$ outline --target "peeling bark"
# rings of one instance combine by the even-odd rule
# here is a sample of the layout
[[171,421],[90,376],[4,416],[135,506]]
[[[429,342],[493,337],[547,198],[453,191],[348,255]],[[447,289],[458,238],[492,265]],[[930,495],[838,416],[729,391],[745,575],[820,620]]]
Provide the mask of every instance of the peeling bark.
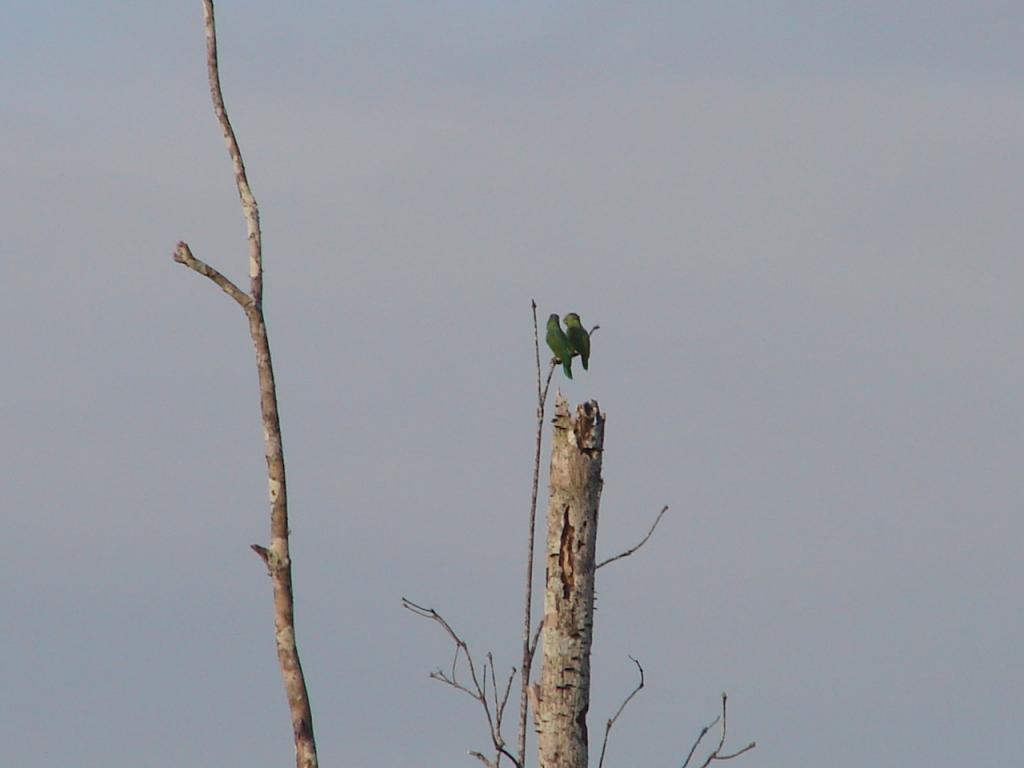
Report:
[[559,393],[556,398],[548,512],[545,612],[543,638],[543,664],[535,708],[540,768],[586,768],[588,757],[587,715],[590,696],[590,658],[593,622],[595,562],[598,511],[602,484],[601,471],[605,417],[594,400],[578,406],[575,418],[570,415],[567,400]]

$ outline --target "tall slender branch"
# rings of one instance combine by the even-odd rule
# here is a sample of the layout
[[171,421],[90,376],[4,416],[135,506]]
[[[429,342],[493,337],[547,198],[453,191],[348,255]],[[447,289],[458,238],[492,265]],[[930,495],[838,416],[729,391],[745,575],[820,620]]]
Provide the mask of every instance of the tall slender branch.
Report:
[[295,639],[294,608],[284,456],[275,382],[268,336],[262,307],[263,287],[261,236],[258,207],[247,179],[242,155],[224,104],[219,72],[213,0],[203,0],[209,86],[215,114],[222,129],[232,164],[248,233],[249,253],[250,293],[246,294],[220,272],[194,256],[186,242],[179,242],[173,259],[209,279],[239,303],[246,315],[255,352],[267,467],[270,510],[270,546],[251,545],[265,563],[272,582],[276,647],[290,710],[296,753],[296,768],[317,768],[318,763],[310,703]]
[[531,646],[533,574],[534,569],[536,513],[539,483],[543,427],[546,399],[555,367],[555,361],[550,362],[546,380],[542,387],[542,371],[540,359],[536,301],[531,300],[533,318],[538,406],[531,502],[529,511],[523,629],[523,649],[521,669],[521,689],[517,752],[519,765],[525,765],[527,718],[531,669],[536,641]]

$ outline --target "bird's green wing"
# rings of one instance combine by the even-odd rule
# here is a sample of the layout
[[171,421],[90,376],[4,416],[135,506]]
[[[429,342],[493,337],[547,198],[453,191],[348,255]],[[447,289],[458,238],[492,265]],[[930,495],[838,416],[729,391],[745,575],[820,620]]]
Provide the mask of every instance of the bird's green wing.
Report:
[[590,340],[588,332],[584,329],[580,322],[579,316],[574,313],[570,313],[565,319],[567,330],[567,337],[575,351],[580,355],[583,367],[586,371],[589,367],[590,347]]
[[552,315],[549,319],[547,327],[546,340],[547,344],[555,356],[562,365],[567,378],[572,379],[571,362],[573,354],[573,348],[568,338],[562,329],[557,315]]
[[581,327],[570,327],[567,332],[568,339],[577,353],[580,355],[583,367],[586,371],[588,368],[589,359],[590,353],[590,345],[589,334]]

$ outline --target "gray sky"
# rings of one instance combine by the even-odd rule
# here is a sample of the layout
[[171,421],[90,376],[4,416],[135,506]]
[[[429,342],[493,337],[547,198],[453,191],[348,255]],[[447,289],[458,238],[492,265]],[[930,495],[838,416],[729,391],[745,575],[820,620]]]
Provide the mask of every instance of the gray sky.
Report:
[[[518,664],[521,565],[531,469],[534,398],[530,305],[600,323],[590,371],[560,385],[573,402],[596,397],[609,418],[599,550],[609,555],[637,541],[663,503],[673,508],[643,553],[600,572],[591,730],[596,734],[635,681],[628,653],[643,661],[649,685],[618,721],[606,764],[676,766],[727,689],[735,746],[759,740],[743,766],[992,766],[1018,763],[1024,685],[1021,540],[1024,369],[1020,200],[1024,192],[1023,11],[1019,3],[320,2],[219,4],[222,80],[264,220],[268,318],[278,374],[290,484],[300,650],[309,680],[323,765],[475,765],[464,752],[488,743],[475,705],[425,677],[451,650],[434,627],[400,610],[401,594],[443,610],[479,653],[492,648],[503,668]],[[0,314],[6,333],[0,507],[4,513],[1,738],[5,763],[22,766],[290,765],[292,752],[285,701],[273,649],[269,584],[248,544],[267,540],[264,466],[251,347],[239,309],[209,283],[170,261],[177,239],[240,281],[246,274],[244,232],[228,160],[208,102],[199,1],[10,4],[0,29],[2,271]]]

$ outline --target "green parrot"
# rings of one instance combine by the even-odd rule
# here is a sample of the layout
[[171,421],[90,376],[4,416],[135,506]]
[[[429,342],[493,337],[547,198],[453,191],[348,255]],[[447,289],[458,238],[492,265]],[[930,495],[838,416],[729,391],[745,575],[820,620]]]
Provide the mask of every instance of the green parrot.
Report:
[[588,368],[590,353],[590,338],[588,333],[581,324],[579,315],[575,313],[570,313],[565,316],[566,335],[569,341],[575,351],[580,355],[583,367],[586,371]]
[[562,328],[557,314],[552,313],[549,317],[547,324],[546,342],[562,366],[567,378],[572,379],[571,362],[574,352],[573,347]]

